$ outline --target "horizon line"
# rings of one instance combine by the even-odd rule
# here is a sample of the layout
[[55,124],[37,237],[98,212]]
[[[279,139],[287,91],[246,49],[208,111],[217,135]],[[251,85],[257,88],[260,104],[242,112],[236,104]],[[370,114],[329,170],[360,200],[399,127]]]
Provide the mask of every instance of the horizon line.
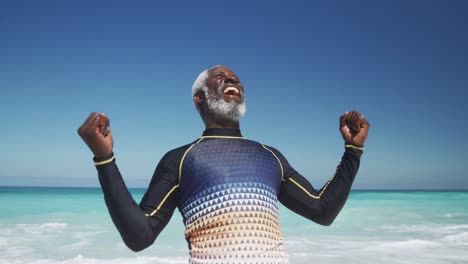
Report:
[[[357,188],[355,189],[351,189],[351,191],[378,191],[382,192],[389,191],[405,191],[412,192],[421,191],[460,191],[464,192],[468,191],[466,188],[454,189],[443,188],[439,189],[433,188],[422,188],[418,189],[412,188],[383,188]],[[65,188],[72,189],[101,189],[101,186],[42,186],[20,185],[0,185],[0,188],[33,188],[42,189],[40,188],[57,189]],[[129,190],[143,190],[147,189],[147,187],[128,187]]]

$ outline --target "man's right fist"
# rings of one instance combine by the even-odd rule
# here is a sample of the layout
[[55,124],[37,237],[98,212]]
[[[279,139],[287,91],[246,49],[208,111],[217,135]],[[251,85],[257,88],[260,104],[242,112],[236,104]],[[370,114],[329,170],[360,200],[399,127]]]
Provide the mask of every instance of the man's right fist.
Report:
[[112,135],[110,131],[110,124],[109,120],[104,113],[99,114],[94,112],[90,114],[90,115],[83,124],[78,130],[78,133],[83,140],[88,146],[93,153],[96,158],[102,158],[107,156],[112,153],[113,145],[113,140]]

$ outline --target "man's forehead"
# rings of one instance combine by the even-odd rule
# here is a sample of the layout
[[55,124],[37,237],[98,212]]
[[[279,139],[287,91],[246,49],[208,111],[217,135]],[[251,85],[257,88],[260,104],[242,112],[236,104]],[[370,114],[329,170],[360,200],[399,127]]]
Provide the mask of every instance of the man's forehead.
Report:
[[223,66],[219,66],[215,67],[209,70],[208,72],[210,75],[215,74],[221,72],[228,73],[233,75],[235,73],[232,70]]

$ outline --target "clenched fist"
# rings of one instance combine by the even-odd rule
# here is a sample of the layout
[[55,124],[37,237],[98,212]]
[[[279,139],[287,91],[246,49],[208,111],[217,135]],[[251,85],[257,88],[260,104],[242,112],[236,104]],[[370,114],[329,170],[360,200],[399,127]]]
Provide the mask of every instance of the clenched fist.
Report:
[[83,124],[78,130],[78,133],[83,140],[88,146],[93,153],[96,158],[102,158],[107,156],[111,154],[113,149],[113,140],[112,135],[110,131],[110,124],[109,120],[103,112],[99,114],[94,112],[90,114],[90,115]]
[[340,117],[340,131],[345,142],[345,143],[350,144],[357,146],[364,146],[368,134],[368,130],[370,126],[369,122],[366,120],[362,114],[356,111],[346,112]]

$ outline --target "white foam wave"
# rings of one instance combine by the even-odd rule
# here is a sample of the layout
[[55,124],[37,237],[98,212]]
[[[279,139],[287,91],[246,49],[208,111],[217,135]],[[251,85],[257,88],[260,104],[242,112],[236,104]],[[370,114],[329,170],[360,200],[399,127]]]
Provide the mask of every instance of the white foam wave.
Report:
[[291,246],[303,245],[311,242],[310,241],[310,240],[304,237],[288,237],[288,238],[284,240],[284,244]]
[[444,234],[449,234],[455,232],[468,231],[468,224],[451,225],[429,224],[427,225],[392,225],[373,227],[369,227],[364,230],[369,231],[386,231],[398,233],[421,233]]
[[131,258],[100,259],[94,258],[86,258],[81,255],[79,255],[73,258],[64,260],[47,259],[43,259],[25,260],[16,259],[12,261],[8,261],[0,260],[0,264],[63,264],[176,264],[187,263],[188,259],[185,257],[147,257],[147,256]]
[[[413,239],[393,238],[397,240],[380,240],[384,237],[364,238],[336,237],[332,240],[326,240],[318,238],[315,242],[312,240],[303,244],[298,244],[286,243],[286,251],[290,257],[291,263],[300,264],[310,263],[312,259],[316,262],[321,263],[337,264],[346,263],[354,264],[361,263],[381,263],[404,264],[408,263],[423,264],[427,264],[468,263],[468,254],[465,250],[466,246],[456,246],[452,243],[447,243],[440,240],[435,241],[428,239]],[[464,240],[466,234],[461,236],[447,237],[446,240]]]
[[67,229],[68,225],[69,224],[63,223],[45,223],[41,224],[16,224],[16,229],[20,230],[27,233],[38,234],[52,232],[61,232]]
[[445,236],[445,237],[440,240],[446,242],[453,244],[464,245],[468,245],[468,232],[462,232],[462,233],[451,235]]
[[8,244],[8,239],[5,237],[0,237],[0,248],[3,248],[7,246]]
[[468,217],[468,215],[467,214],[459,213],[447,213],[443,215],[443,217],[453,219],[460,218],[464,218]]
[[437,242],[425,240],[413,239],[412,240],[402,241],[390,242],[384,243],[374,249],[379,249],[379,248],[386,251],[389,250],[403,250],[408,251],[409,254],[411,250],[419,250],[431,248],[436,248],[440,246],[441,245]]

